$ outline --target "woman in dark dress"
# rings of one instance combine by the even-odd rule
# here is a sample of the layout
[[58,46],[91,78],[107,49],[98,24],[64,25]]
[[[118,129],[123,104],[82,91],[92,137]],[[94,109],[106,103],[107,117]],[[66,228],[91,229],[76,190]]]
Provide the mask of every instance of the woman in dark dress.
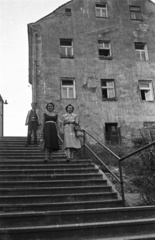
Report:
[[54,104],[52,103],[48,103],[46,106],[46,111],[43,116],[43,137],[45,141],[45,160],[43,161],[47,162],[52,159],[52,152],[55,151],[59,150],[58,135],[58,115],[53,112],[54,108]]

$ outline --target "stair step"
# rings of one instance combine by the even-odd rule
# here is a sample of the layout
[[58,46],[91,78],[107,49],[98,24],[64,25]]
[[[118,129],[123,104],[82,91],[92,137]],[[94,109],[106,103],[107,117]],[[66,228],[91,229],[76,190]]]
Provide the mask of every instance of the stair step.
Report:
[[3,188],[8,188],[10,187],[11,189],[15,188],[19,188],[23,187],[23,188],[31,186],[32,187],[53,187],[72,186],[90,186],[99,185],[103,185],[103,186],[107,184],[107,182],[106,180],[94,179],[82,179],[84,180],[78,179],[80,180],[51,180],[45,181],[47,180],[37,181],[6,181],[0,182],[0,187]]
[[8,175],[0,176],[0,181],[3,181],[1,182],[8,180],[8,181],[17,180],[25,180],[23,181],[32,180],[49,180],[51,179],[56,180],[60,180],[65,179],[63,180],[76,179],[89,179],[91,177],[93,179],[102,179],[103,177],[103,175],[99,173],[92,173],[86,174],[88,173],[82,174],[54,174],[55,173],[51,174],[29,175],[24,174],[22,175]]
[[[152,207],[144,209],[138,207],[135,207],[131,208],[109,208],[105,209],[101,208],[96,209],[89,209],[77,210],[79,209],[73,210],[50,211],[26,212],[4,213],[0,213],[0,219],[2,220],[1,227],[10,227],[10,224],[12,227],[33,226],[40,226],[45,226],[53,224],[53,225],[64,224],[70,224],[84,222],[82,223],[87,223],[113,221],[119,221],[135,219],[135,220],[139,219],[143,218],[142,217],[146,219],[155,218],[155,207]],[[149,215],[148,217],[148,213],[149,211]]]
[[14,164],[0,164],[0,169],[3,170],[16,170],[20,171],[18,170],[37,169],[35,168],[40,169],[47,169],[45,168],[51,169],[49,168],[54,169],[73,169],[74,166],[74,170],[75,169],[85,169],[90,168],[94,169],[94,165],[89,163],[89,164],[86,163],[85,165],[83,162],[83,164],[74,162],[74,165],[72,164],[66,163],[59,165],[61,164],[55,164],[57,163],[53,164],[52,162],[48,163],[48,165],[42,162],[43,163],[31,164],[24,164],[20,165]]
[[79,186],[65,187],[46,187],[26,188],[4,188],[0,188],[1,196],[5,196],[9,195],[9,194],[13,196],[20,195],[30,195],[34,194],[37,195],[50,194],[58,194],[62,193],[65,194],[80,193],[101,192],[109,192],[112,190],[110,186],[102,186],[97,185],[99,186],[83,186],[77,187]]
[[[54,155],[52,160],[48,163],[48,165],[53,164],[51,165],[56,164],[56,165],[63,164],[71,165],[76,164],[85,164],[83,165],[88,164],[86,165],[90,164],[93,164],[91,159],[77,159],[74,161],[70,163],[67,163],[66,161],[66,157],[64,157],[64,155],[62,159],[58,159],[62,156],[55,155]],[[14,159],[13,160],[11,159],[0,160],[0,166],[2,163],[2,165],[6,164],[4,165],[14,165],[18,164],[19,166],[19,163],[22,167],[25,163],[27,166],[27,164],[31,165],[44,164],[42,160],[31,159],[27,160],[21,158],[20,160]]]
[[153,219],[133,220],[113,221],[107,222],[88,223],[70,224],[53,225],[43,226],[39,226],[8,228],[0,228],[0,232],[2,237],[7,236],[11,238],[11,240],[16,240],[21,239],[23,240],[28,239],[51,240],[51,236],[54,236],[54,239],[64,240],[71,239],[77,240],[86,239],[93,239],[95,235],[95,237],[102,238],[107,236],[111,237],[118,236],[124,236],[122,235],[129,236],[135,234],[146,234],[149,230],[149,234],[155,233],[155,218],[151,218]]
[[50,202],[52,203],[56,202],[75,201],[82,201],[95,200],[93,199],[99,200],[116,199],[117,197],[117,193],[111,192],[100,192],[98,193],[94,192],[91,192],[87,193],[80,193],[62,194],[53,194],[35,195],[14,195],[16,196],[10,195],[4,196],[0,196],[0,204],[11,203],[39,203],[43,202],[46,203]]
[[41,208],[43,212],[44,211],[63,210],[88,209],[93,208],[101,208],[118,207],[122,207],[122,200],[115,199],[112,199],[108,200],[99,200],[91,201],[93,200],[85,201],[81,201],[67,202],[43,203],[17,203],[13,204],[7,203],[9,204],[3,203],[5,204],[0,204],[0,212],[6,212],[33,211],[40,211]]
[[92,168],[90,167],[86,169],[85,168],[77,169],[72,168],[70,169],[52,169],[48,169],[48,165],[46,168],[47,169],[26,169],[10,170],[0,170],[0,175],[2,176],[9,175],[13,175],[11,176],[17,175],[19,176],[24,174],[27,175],[31,175],[35,174],[37,177],[37,175],[46,174],[75,174],[94,173],[98,173],[99,171],[96,167],[96,169],[92,167]]

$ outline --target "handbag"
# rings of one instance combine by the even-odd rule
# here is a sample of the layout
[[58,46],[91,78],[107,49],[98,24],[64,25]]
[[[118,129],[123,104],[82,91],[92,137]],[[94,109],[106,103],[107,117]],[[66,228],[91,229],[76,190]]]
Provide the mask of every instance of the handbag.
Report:
[[81,125],[76,125],[74,128],[75,134],[77,138],[80,137],[84,137],[84,133],[80,126]]
[[44,139],[40,139],[39,148],[41,151],[44,151],[45,145],[45,140]]

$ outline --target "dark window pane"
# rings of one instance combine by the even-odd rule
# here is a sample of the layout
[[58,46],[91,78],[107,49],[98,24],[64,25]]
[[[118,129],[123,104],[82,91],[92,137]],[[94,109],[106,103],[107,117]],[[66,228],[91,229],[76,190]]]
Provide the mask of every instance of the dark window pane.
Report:
[[68,39],[60,39],[60,45],[63,46],[72,46],[72,40]]
[[96,4],[96,7],[102,8],[106,8],[106,4]]
[[146,100],[145,95],[145,90],[141,90],[141,96],[142,100]]
[[107,98],[107,89],[102,89],[102,97],[103,99]]
[[106,80],[101,80],[101,86],[107,86]]
[[73,81],[71,80],[62,80],[62,84],[63,86],[66,85],[73,85]]
[[69,16],[71,15],[71,9],[70,8],[66,8],[65,10],[65,14]]
[[106,57],[110,56],[110,50],[108,49],[99,49],[99,55],[101,56],[105,56]]
[[135,49],[140,50],[144,50],[145,44],[145,43],[138,42],[136,43],[135,41]]

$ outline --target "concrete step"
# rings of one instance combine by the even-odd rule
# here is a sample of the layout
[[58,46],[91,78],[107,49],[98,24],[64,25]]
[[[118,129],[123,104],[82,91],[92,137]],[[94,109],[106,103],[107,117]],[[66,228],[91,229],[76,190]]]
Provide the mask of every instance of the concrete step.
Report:
[[102,200],[104,199],[100,200],[94,199],[96,200],[92,200],[84,201],[86,200],[80,201],[69,201],[65,202],[45,203],[11,203],[7,203],[0,204],[0,211],[1,213],[8,212],[15,212],[34,211],[41,211],[39,210],[46,211],[53,211],[60,210],[58,211],[64,210],[87,209],[107,208],[114,207],[122,207],[122,200],[114,199]]
[[98,185],[107,186],[107,181],[102,179],[86,179],[80,180],[82,179],[77,180],[75,179],[73,180],[45,180],[39,181],[41,180],[35,181],[6,181],[0,182],[0,188],[8,188],[15,189],[19,188],[38,187],[64,187],[69,186],[67,187],[76,186],[91,186]]
[[43,175],[52,174],[75,174],[81,174],[88,173],[86,174],[93,173],[98,173],[99,171],[96,167],[96,169],[92,167],[92,168],[90,167],[86,169],[84,168],[78,169],[80,168],[73,169],[75,168],[65,169],[66,168],[62,169],[48,169],[48,165],[45,169],[36,169],[38,168],[33,169],[29,169],[7,170],[0,170],[0,174],[1,176],[12,175],[12,176],[17,175],[19,176],[24,174],[27,175],[34,175],[35,173],[36,177],[38,175],[45,174]]
[[104,192],[108,192],[112,191],[111,187],[109,186],[97,185],[95,186],[82,186],[62,187],[41,187],[17,188],[0,188],[1,196],[5,196],[9,195],[13,196],[24,195],[34,195],[53,194],[64,194],[85,193]]
[[148,207],[144,208],[140,207],[134,207],[126,208],[122,207],[124,208],[99,208],[78,210],[78,209],[73,210],[43,211],[33,212],[35,211],[27,212],[2,213],[0,213],[1,225],[1,227],[8,227],[13,226],[11,227],[33,226],[42,226],[63,224],[84,223],[91,223],[104,222],[109,221],[107,222],[116,221],[131,220],[135,219],[136,220],[143,218],[148,219],[155,218],[155,207]]
[[21,203],[49,203],[60,202],[64,202],[69,201],[67,202],[74,201],[83,201],[100,200],[104,200],[117,199],[117,193],[111,192],[105,192],[101,191],[103,192],[96,192],[80,193],[54,194],[42,194],[34,195],[36,194],[30,195],[15,195],[0,196],[0,204],[4,204],[8,203],[12,204]]
[[[138,235],[127,236],[119,237],[120,238],[116,237],[109,237],[111,238],[107,237],[103,239],[105,240],[154,240],[155,238],[155,234],[142,234],[141,237],[138,233]],[[92,238],[94,239],[90,239],[93,240],[101,240],[101,238]]]
[[30,240],[34,239],[45,240],[51,240],[51,235],[54,240],[61,239],[65,240],[69,239],[69,240],[73,239],[75,240],[100,238],[102,239],[107,236],[112,237],[119,237],[137,235],[147,234],[149,231],[149,234],[155,234],[155,218],[148,219],[144,219],[140,220],[136,220],[110,221],[104,222],[90,223],[68,224],[53,225],[43,226],[30,226],[11,228],[0,228],[0,233],[3,240],[5,236],[12,240],[25,240],[29,239]]
[[[76,159],[72,162],[70,163],[66,162],[66,156],[63,156],[63,158],[61,158],[61,155],[53,155],[53,159],[48,162],[48,166],[50,166],[50,164],[54,164],[57,165],[61,164],[70,165],[68,166],[72,165],[81,164],[85,166],[85,164],[93,164],[91,159]],[[1,159],[0,162],[0,166],[5,164],[6,166],[11,165],[18,165],[20,164],[22,166],[26,164],[33,165],[42,164],[42,165],[44,164],[42,160],[34,159],[24,159],[20,158],[22,159],[4,159],[6,160]]]
[[27,137],[25,136],[2,136],[4,137],[0,137],[0,142],[6,142],[4,141],[8,142],[21,141],[26,141]]
[[35,175],[30,174],[14,175],[8,175],[0,176],[0,181],[15,181],[15,180],[19,181],[24,180],[22,181],[39,180],[52,180],[50,179],[56,180],[60,180],[64,179],[65,180],[81,179],[91,179],[89,178],[96,179],[102,179],[103,177],[104,176],[100,173],[95,173],[73,174],[64,174],[66,173],[60,174],[50,173],[48,174],[41,174]]
[[5,163],[1,164],[0,162],[0,168],[1,172],[3,170],[20,170],[37,169],[46,169],[48,166],[48,169],[53,169],[57,170],[62,169],[73,169],[74,167],[75,171],[77,169],[81,169],[93,168],[94,170],[94,166],[91,162],[91,164],[83,164],[79,163],[77,164],[76,162],[69,164],[71,163],[57,164],[56,163],[54,164],[51,160],[48,164],[48,165],[42,162],[41,163],[33,164],[26,164],[26,163],[21,165],[21,164],[4,164]]

